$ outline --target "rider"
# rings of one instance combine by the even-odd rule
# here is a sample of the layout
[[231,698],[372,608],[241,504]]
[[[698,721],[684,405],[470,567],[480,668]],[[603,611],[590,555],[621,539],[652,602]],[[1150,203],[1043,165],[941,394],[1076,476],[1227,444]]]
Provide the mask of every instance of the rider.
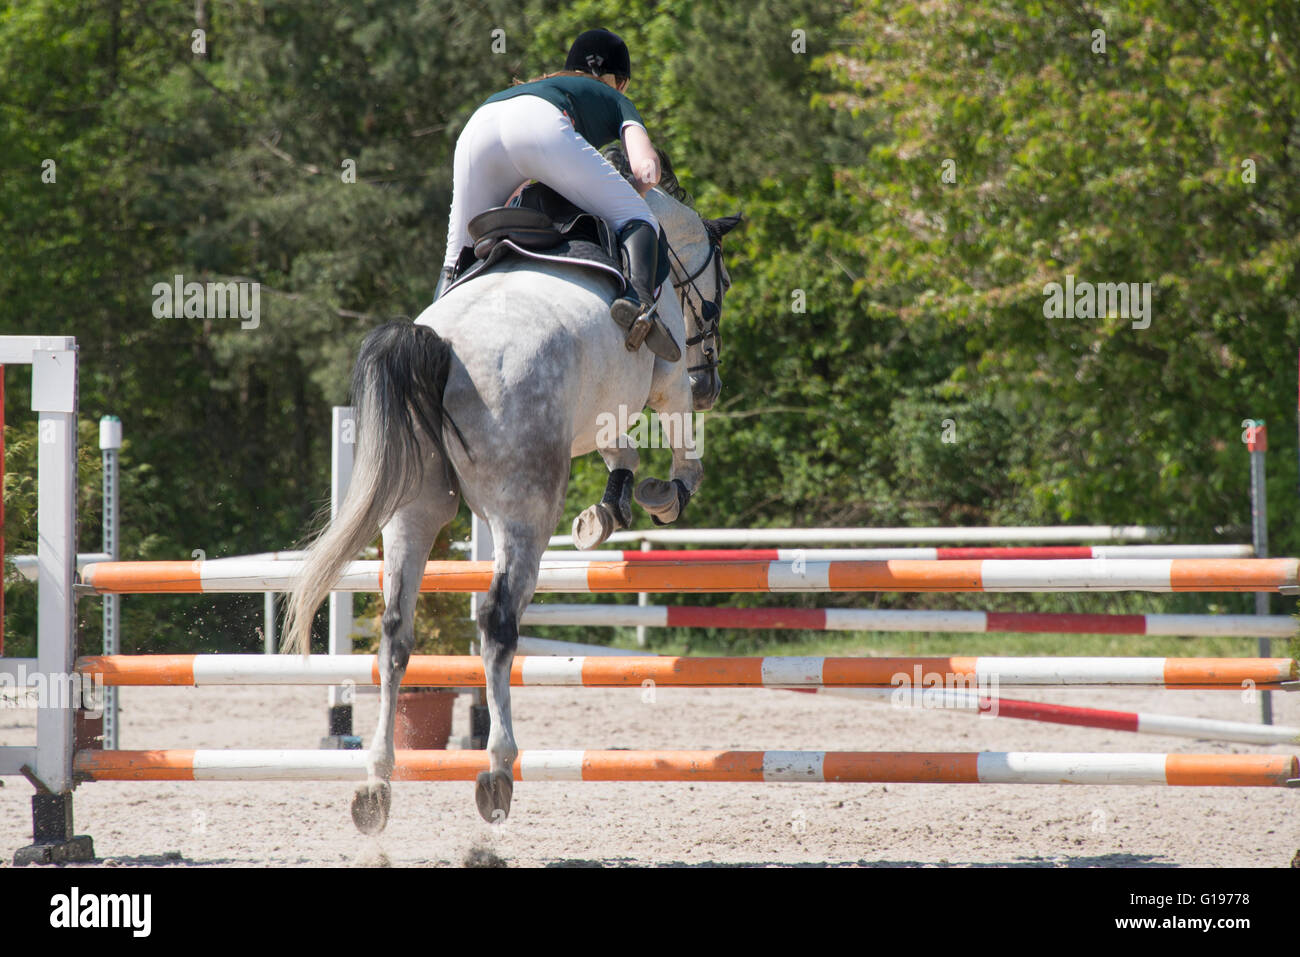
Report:
[[[624,41],[610,31],[599,29],[581,33],[568,52],[564,71],[511,87],[490,97],[474,112],[457,140],[454,162],[453,193],[444,266],[433,297],[437,299],[447,284],[463,248],[470,244],[467,223],[482,211],[505,204],[521,183],[535,178],[577,205],[610,221],[626,257],[632,287],[611,304],[611,316],[627,332],[643,316],[649,325],[644,340],[654,353],[671,362],[681,358],[678,344],[656,315],[653,293],[658,263],[659,225],[643,196],[660,182],[659,161],[637,109],[624,94],[630,79],[630,54]],[[597,150],[620,137],[634,175],[635,190]],[[628,339],[629,349],[640,347],[635,336]]]

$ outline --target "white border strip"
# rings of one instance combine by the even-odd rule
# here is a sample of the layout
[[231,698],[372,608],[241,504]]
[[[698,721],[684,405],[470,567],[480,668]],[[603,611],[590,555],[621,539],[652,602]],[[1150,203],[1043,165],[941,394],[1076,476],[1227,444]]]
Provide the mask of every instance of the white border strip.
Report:
[[1166,658],[1028,657],[978,657],[976,661],[974,681],[980,685],[994,682],[1018,686],[1093,684],[1098,685],[1164,685]]
[[1166,754],[1129,753],[1113,754],[1071,753],[984,752],[979,754],[977,765],[980,783],[1136,785],[1166,785]]
[[305,659],[297,654],[256,655],[198,654],[193,659],[194,685],[314,685],[350,682],[359,685],[372,685],[375,655],[312,655]]
[[1039,560],[983,560],[981,570],[982,592],[1014,591],[1018,592],[1097,591],[1137,590],[1167,592],[1171,590],[1172,559],[1069,559],[1046,562]]

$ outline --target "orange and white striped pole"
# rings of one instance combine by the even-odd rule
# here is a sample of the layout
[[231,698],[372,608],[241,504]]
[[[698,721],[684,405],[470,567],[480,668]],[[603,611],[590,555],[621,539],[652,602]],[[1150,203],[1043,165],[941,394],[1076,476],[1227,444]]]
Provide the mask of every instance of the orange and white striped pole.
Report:
[[[1215,591],[1242,592],[1289,590],[1300,586],[1300,559],[1134,559],[914,561],[640,562],[543,562],[536,591],[575,593],[657,592],[694,593],[876,591],[931,592]],[[97,593],[198,593],[292,591],[302,563],[267,560],[228,559],[190,562],[105,562],[88,565],[82,572],[83,583]],[[427,563],[421,591],[482,592],[488,590],[493,574],[491,562],[443,561]],[[382,562],[352,561],[332,589],[340,591],[381,591]]]
[[[792,687],[781,690],[871,701],[908,709],[959,711],[990,718],[1006,718],[1135,733],[1167,735],[1208,740],[1269,745],[1300,745],[1300,728],[1143,712],[1131,712],[1022,700],[974,689],[907,689]],[[574,655],[635,656],[638,652],[626,649],[520,636],[518,646],[519,654],[565,656]]]
[[[826,687],[935,688],[982,686],[1136,685],[1175,688],[1279,688],[1298,679],[1297,662],[1291,659],[1130,657],[1126,658],[1060,657],[788,657],[552,656],[517,656],[512,663],[512,686],[628,687],[650,683],[666,687]],[[80,674],[103,679],[104,686],[229,685],[379,684],[377,656],[214,655],[89,656],[78,661]],[[409,686],[478,687],[485,685],[483,662],[476,656],[411,656],[402,683]]]
[[[789,751],[523,751],[513,766],[517,781],[669,781],[755,783],[820,782],[865,783],[1145,785],[1228,787],[1286,787],[1300,778],[1300,762],[1292,755],[983,752],[967,753]],[[151,751],[78,751],[74,767],[79,780],[190,781],[358,781],[366,779],[366,752],[342,750],[159,750]],[[397,751],[394,781],[470,781],[489,768],[489,755],[482,751]]]

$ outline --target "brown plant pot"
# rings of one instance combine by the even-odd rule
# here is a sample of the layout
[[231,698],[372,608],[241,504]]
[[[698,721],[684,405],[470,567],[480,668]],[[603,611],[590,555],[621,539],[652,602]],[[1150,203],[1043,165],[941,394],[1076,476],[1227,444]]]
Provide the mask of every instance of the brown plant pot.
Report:
[[74,750],[103,750],[103,712],[92,717],[85,710],[77,710],[74,716]]
[[452,728],[453,714],[457,693],[454,689],[436,688],[401,688],[398,693],[395,726],[394,747],[399,750],[445,750]]

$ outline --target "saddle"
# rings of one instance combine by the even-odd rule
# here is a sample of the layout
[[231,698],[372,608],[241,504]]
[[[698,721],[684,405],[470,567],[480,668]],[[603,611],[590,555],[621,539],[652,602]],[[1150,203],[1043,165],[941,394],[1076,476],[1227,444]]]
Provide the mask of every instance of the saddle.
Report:
[[[628,286],[628,279],[618,240],[607,220],[581,209],[545,184],[535,183],[525,187],[511,205],[492,208],[473,218],[467,225],[472,245],[464,247],[457,263],[455,273],[446,286],[447,291],[492,271],[502,263],[516,257],[545,261],[570,263],[599,272],[615,282],[611,299],[622,294]],[[658,284],[666,280],[669,270],[666,239],[661,228]]]

